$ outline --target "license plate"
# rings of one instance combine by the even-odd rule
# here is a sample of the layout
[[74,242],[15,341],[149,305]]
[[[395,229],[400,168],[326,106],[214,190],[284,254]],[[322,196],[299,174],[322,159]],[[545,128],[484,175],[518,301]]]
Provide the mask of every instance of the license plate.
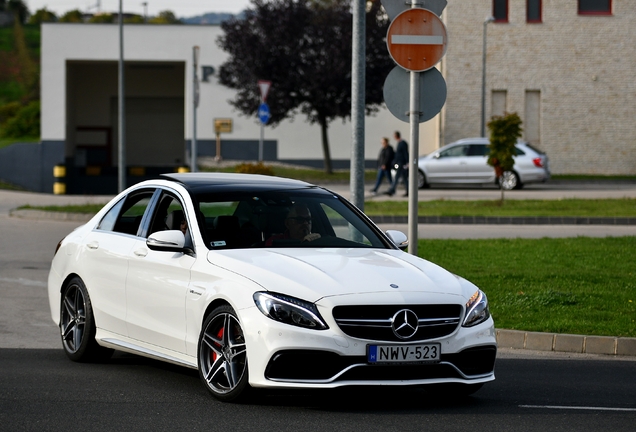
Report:
[[441,345],[438,343],[427,343],[429,344],[406,345],[367,345],[367,361],[372,364],[389,363],[410,363],[439,362],[441,358]]

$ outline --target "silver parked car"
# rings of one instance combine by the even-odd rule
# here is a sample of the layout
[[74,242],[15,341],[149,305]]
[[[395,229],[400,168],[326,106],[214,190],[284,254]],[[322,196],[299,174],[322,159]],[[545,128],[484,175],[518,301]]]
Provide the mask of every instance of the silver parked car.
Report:
[[[453,142],[425,156],[420,157],[418,161],[418,184],[421,189],[431,184],[497,184],[494,168],[487,163],[490,142],[488,138],[468,138]],[[503,188],[507,190],[520,188],[529,183],[546,182],[550,177],[549,164],[547,155],[527,142],[519,141],[516,145],[517,152],[514,157],[515,163],[512,170],[504,172],[502,184]]]

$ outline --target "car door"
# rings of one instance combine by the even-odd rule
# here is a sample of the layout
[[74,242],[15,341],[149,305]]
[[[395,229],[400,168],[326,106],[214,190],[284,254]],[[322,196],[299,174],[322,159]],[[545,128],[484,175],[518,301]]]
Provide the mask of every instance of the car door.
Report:
[[82,263],[82,272],[81,276],[89,292],[91,299],[97,327],[123,336],[127,335],[126,316],[126,302],[125,287],[130,253],[137,242],[137,238],[144,212],[149,204],[155,191],[154,189],[143,189],[132,193],[123,198],[108,211],[93,231],[89,233],[85,239],[78,261]]
[[460,183],[465,181],[465,169],[467,162],[468,145],[460,144],[441,149],[439,153],[425,163],[425,169],[428,183]]
[[489,151],[489,148],[487,144],[470,144],[468,150],[465,168],[465,177],[467,182],[474,183],[483,183],[494,182],[495,178],[494,168],[487,163]]
[[[182,200],[176,193],[164,190],[154,204],[151,217],[147,221],[142,234],[131,248],[128,273],[126,281],[126,294],[128,334],[130,338],[181,353],[186,353],[186,319],[185,302],[191,275],[191,269],[195,261],[193,256],[181,253],[151,250],[146,246],[146,238],[154,232],[169,229],[181,229],[183,219],[187,222],[184,227],[186,238],[190,236],[189,227],[195,220],[187,218]],[[185,244],[193,244],[188,239]]]

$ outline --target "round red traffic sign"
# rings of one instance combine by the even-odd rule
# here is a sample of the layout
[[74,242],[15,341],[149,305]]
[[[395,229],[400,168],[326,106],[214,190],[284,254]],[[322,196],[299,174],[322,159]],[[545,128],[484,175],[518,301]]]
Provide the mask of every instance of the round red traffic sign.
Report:
[[412,8],[404,11],[397,16],[390,25],[387,34],[387,46],[390,55],[397,64],[407,70],[418,72],[428,70],[437,64],[445,54],[447,43],[447,32],[445,26],[439,17],[429,10],[420,8]]

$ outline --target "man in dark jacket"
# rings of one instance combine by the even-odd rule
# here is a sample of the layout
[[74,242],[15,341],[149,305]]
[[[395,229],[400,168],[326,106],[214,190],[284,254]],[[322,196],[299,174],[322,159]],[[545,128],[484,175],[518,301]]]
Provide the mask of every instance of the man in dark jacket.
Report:
[[408,196],[408,177],[409,154],[408,145],[406,141],[402,139],[399,131],[395,131],[394,137],[397,143],[393,164],[396,170],[396,173],[390,189],[385,193],[391,196],[395,193],[398,184],[401,178],[403,178],[406,191],[404,196]]
[[378,194],[378,189],[384,177],[386,176],[390,187],[392,184],[392,173],[391,175],[392,164],[394,157],[394,151],[392,147],[389,142],[389,138],[384,137],[381,141],[382,148],[381,149],[378,158],[378,168],[376,182],[374,188],[370,191],[374,194]]

